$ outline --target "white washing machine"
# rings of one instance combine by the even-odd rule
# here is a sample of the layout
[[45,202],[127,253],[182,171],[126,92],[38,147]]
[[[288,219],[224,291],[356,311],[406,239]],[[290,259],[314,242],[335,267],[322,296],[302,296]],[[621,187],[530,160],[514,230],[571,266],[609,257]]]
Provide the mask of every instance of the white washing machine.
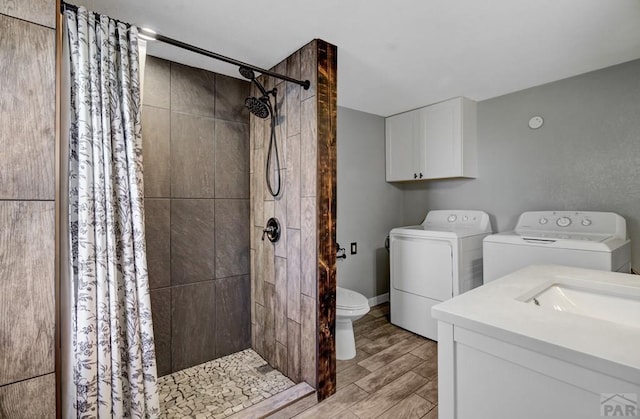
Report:
[[608,271],[630,272],[630,241],[627,236],[625,219],[617,214],[609,212],[557,211],[534,211],[521,214],[514,231],[496,234],[486,237],[483,244],[484,264],[484,281],[488,282],[527,266],[535,264],[554,264]]
[[390,302],[391,323],[430,339],[437,340],[437,324],[430,314],[432,306],[478,286],[482,284],[482,239],[492,233],[489,217],[484,211],[435,210],[429,212],[421,225],[396,228],[390,232],[390,267],[391,271]]

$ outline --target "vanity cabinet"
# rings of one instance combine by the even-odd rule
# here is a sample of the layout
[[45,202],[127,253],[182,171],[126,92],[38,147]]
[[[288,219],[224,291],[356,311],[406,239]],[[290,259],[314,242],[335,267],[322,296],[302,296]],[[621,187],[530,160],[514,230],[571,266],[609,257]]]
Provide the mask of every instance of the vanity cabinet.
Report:
[[477,145],[476,134],[477,118],[476,102],[466,98],[458,97],[436,104],[388,117],[385,122],[386,158],[386,178],[387,182],[436,179],[440,178],[467,177],[477,177]]

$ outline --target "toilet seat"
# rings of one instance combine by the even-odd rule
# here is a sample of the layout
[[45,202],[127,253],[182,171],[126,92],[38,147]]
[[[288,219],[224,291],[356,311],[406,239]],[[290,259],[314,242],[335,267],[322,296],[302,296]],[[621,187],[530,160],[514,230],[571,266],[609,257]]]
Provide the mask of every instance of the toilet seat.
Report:
[[336,301],[336,308],[344,310],[357,310],[365,308],[369,309],[368,300],[364,296],[354,291],[340,287],[335,288],[337,292]]

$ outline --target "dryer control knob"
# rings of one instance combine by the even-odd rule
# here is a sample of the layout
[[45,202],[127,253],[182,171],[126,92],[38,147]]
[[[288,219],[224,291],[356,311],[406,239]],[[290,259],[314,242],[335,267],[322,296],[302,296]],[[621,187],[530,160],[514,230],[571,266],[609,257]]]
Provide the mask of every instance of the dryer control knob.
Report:
[[548,219],[544,217],[543,217],[539,219],[539,224],[544,225],[548,223]]
[[582,220],[581,224],[584,226],[589,226],[593,223],[592,222],[590,219],[586,219],[586,218]]
[[571,223],[571,219],[567,217],[559,217],[556,223],[559,227],[566,227],[570,225]]
[[457,216],[454,214],[452,214],[448,216],[447,221],[449,222],[453,222],[457,220]]

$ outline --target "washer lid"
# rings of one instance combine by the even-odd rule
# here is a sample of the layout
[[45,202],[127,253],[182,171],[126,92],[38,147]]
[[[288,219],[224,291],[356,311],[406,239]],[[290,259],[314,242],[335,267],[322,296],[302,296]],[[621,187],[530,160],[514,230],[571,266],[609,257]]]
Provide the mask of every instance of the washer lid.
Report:
[[368,300],[362,295],[354,291],[340,287],[337,287],[336,306],[337,308],[346,309],[357,309],[365,307],[368,307]]

